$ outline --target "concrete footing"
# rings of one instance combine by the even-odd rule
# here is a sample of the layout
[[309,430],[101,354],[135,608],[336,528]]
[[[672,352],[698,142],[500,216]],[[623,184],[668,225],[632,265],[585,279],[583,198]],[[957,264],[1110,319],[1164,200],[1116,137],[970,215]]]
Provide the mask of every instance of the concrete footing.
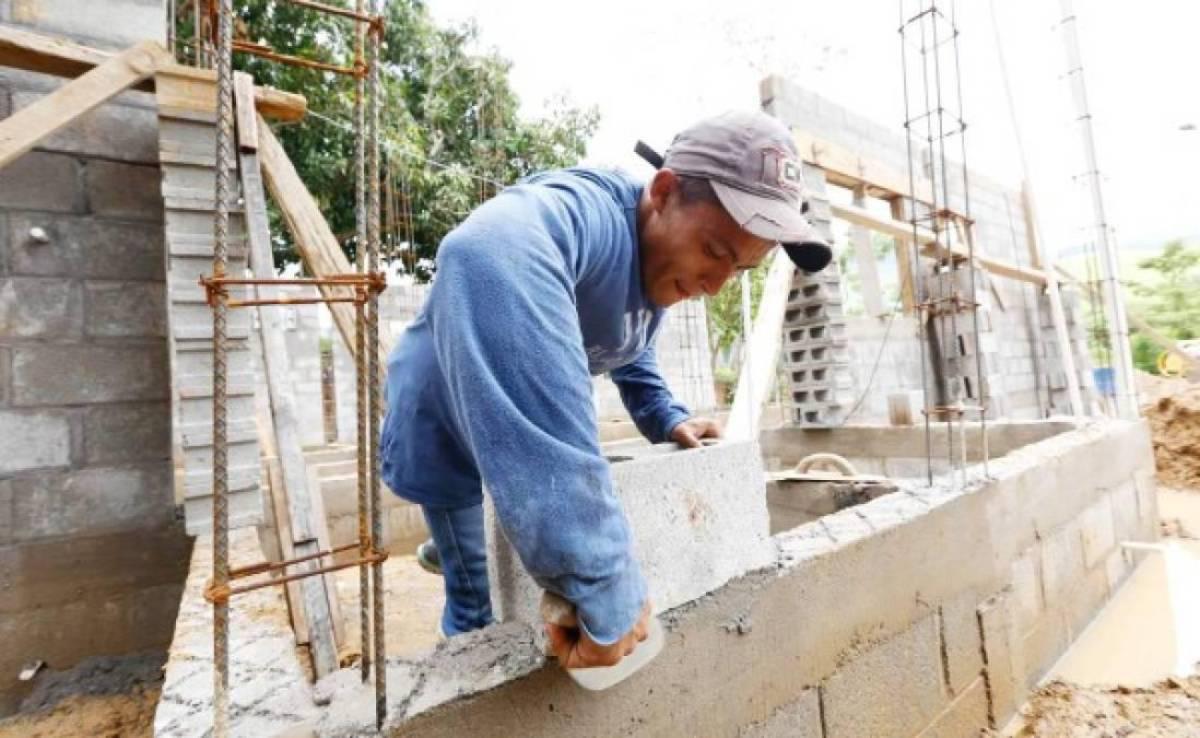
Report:
[[[808,736],[830,738],[968,735],[1007,723],[1032,686],[1126,576],[1133,562],[1118,546],[1121,540],[1153,540],[1157,534],[1152,455],[1147,428],[1140,422],[1107,421],[1068,431],[1052,421],[995,427],[989,445],[1004,457],[970,467],[967,482],[898,480],[898,490],[768,537],[771,555],[765,563],[661,614],[669,639],[660,657],[626,682],[600,694],[581,690],[555,665],[545,665],[533,628],[523,622],[507,622],[444,643],[424,661],[390,663],[388,736],[665,736]],[[352,669],[325,679],[312,698],[322,704],[272,723],[278,733],[302,724],[318,736],[372,735],[370,702]],[[829,448],[794,448],[785,436],[764,434],[765,455],[779,459],[848,444],[870,457],[871,448],[918,449],[923,429],[843,428],[824,432]],[[664,468],[683,479],[705,454],[719,465],[718,451],[672,452],[615,465],[658,485],[671,481]],[[173,653],[161,709],[176,702]],[[761,479],[741,493],[764,500]],[[255,735],[275,735],[257,722]],[[622,499],[629,509],[630,487],[624,486]],[[636,472],[635,464],[663,465]],[[749,453],[731,444],[727,454]]]

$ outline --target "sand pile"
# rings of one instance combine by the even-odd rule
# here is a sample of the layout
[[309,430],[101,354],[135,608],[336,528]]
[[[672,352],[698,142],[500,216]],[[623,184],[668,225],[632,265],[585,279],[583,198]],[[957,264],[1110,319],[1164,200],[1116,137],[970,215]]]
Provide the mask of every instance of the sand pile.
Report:
[[1159,478],[1161,482],[1172,487],[1200,489],[1200,385],[1185,383],[1173,385],[1169,388],[1159,385],[1157,393],[1142,395],[1153,400],[1142,408],[1144,414],[1150,422]]
[[1084,687],[1053,681],[1038,689],[1023,710],[1024,727],[1015,734],[1023,738],[1110,738],[1118,736],[1145,738],[1195,738],[1200,735],[1200,677],[1192,677],[1186,680],[1168,679],[1151,689]]

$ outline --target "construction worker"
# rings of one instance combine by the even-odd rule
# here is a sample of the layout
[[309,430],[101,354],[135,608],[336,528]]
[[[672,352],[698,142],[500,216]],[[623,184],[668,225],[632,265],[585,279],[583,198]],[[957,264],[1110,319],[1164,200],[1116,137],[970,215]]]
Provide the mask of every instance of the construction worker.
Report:
[[421,505],[433,539],[418,550],[423,565],[444,575],[446,599],[440,630],[448,637],[492,623],[481,494],[486,486],[504,534],[537,584],[576,605],[579,629],[546,626],[552,647],[564,667],[614,665],[643,639],[650,610],[645,582],[632,552],[629,526],[612,491],[608,464],[600,450],[590,376],[609,373],[638,429],[648,440],[692,447],[721,433],[717,421],[693,416],[672,396],[657,367],[654,344],[668,307],[685,299],[714,294],[736,273],[759,265],[779,243],[800,269],[815,273],[830,261],[830,248],[815,237],[802,212],[801,169],[788,129],[766,114],[733,112],[703,121],[678,134],[663,159],[647,149],[640,153],[660,168],[645,185],[618,172],[579,168],[537,174],[505,190],[473,211],[439,246],[435,279],[427,301],[388,359],[387,412],[381,439],[382,478],[397,495]]

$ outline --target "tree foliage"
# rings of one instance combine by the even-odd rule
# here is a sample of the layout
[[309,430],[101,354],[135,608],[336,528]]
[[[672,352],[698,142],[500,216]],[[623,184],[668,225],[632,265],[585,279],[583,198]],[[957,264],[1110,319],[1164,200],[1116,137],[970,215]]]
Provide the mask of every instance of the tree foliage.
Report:
[[[1143,315],[1146,321],[1171,338],[1179,340],[1192,339],[1200,335],[1200,248],[1186,246],[1181,240],[1175,240],[1168,243],[1159,254],[1138,261],[1138,267],[1151,273],[1154,281],[1133,282],[1129,285],[1136,298],[1136,307]],[[1157,372],[1156,358],[1161,349],[1146,336],[1136,330],[1132,338],[1135,364],[1141,369]]]
[[[508,80],[510,63],[494,52],[476,53],[478,29],[472,24],[448,28],[436,26],[422,0],[391,0],[386,3],[384,39],[381,50],[381,95],[380,134],[385,175],[380,186],[384,213],[384,248],[387,256],[399,256],[424,279],[441,239],[477,205],[503,187],[534,171],[571,165],[580,160],[599,121],[596,109],[579,110],[563,100],[554,101],[546,118],[525,121],[518,114],[519,101]],[[258,83],[304,94],[311,114],[300,124],[280,126],[275,131],[350,257],[354,259],[354,79],[328,72],[285,65],[243,54],[235,54],[235,68],[252,73]],[[237,4],[236,35],[283,53],[345,66],[354,64],[354,23],[277,0],[240,0]],[[286,229],[275,218],[277,264],[298,259]],[[192,38],[190,13],[184,13],[176,26],[179,38]],[[335,0],[335,4],[350,8],[351,0]]]

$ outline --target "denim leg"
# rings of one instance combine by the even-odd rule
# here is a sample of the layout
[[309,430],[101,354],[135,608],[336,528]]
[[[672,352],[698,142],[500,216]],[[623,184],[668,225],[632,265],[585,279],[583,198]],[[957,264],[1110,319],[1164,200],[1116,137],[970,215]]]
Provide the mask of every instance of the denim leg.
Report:
[[442,620],[443,632],[449,636],[481,628],[493,622],[488,581],[483,509],[482,504],[464,508],[450,509],[421,506],[438,552],[442,567],[446,599]]

